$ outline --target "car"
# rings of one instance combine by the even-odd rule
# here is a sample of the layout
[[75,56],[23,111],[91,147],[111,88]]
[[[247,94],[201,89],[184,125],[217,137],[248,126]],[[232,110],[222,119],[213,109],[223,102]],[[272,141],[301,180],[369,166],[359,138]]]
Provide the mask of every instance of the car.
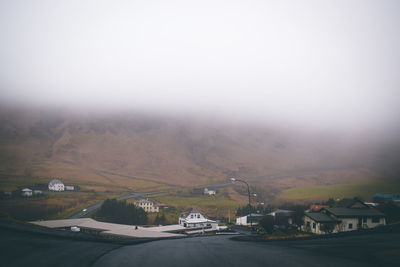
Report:
[[86,208],[81,211],[85,212],[87,211],[87,210]]

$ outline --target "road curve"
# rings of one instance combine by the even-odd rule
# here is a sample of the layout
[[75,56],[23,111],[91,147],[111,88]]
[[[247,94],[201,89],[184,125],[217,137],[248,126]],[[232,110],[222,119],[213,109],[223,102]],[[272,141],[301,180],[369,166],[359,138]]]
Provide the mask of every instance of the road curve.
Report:
[[400,247],[400,233],[381,234],[323,239],[276,242],[267,242],[263,243],[231,241],[228,236],[219,236],[199,237],[174,240],[164,240],[131,246],[126,246],[107,253],[94,262],[93,266],[97,267],[110,266],[145,266],[149,267],[158,266],[202,266],[255,266],[339,266],[384,266],[393,263],[374,255],[381,249],[389,251]]

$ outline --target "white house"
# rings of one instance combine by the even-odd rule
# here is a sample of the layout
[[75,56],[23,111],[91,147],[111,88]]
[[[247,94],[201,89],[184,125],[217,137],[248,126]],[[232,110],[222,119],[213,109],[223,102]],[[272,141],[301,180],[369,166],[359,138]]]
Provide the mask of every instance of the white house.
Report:
[[49,190],[54,191],[64,191],[65,189],[64,185],[61,181],[57,179],[54,179],[50,181],[48,185]]
[[385,215],[378,210],[365,204],[360,201],[356,201],[346,207],[334,207],[324,208],[319,212],[305,212],[304,217],[304,223],[302,227],[303,231],[311,232],[317,234],[335,233],[355,230],[372,228],[386,224]]
[[204,195],[216,195],[216,190],[209,190],[208,188],[204,188]]
[[22,196],[27,197],[31,197],[32,195],[33,190],[32,192],[32,190],[28,188],[25,188],[21,190],[22,194]]
[[180,225],[186,228],[205,228],[213,230],[217,229],[218,224],[216,221],[210,220],[204,217],[200,212],[195,209],[191,209],[189,212],[185,212],[180,215],[179,220],[179,225]]
[[41,195],[44,193],[40,190],[33,190],[33,195]]
[[237,218],[236,221],[236,225],[243,225],[247,226],[254,225],[258,225],[259,221],[265,216],[260,214],[254,213],[241,217]]
[[147,199],[142,199],[133,203],[135,204],[135,205],[142,208],[147,212],[159,212],[159,208],[156,204],[151,201],[150,201]]

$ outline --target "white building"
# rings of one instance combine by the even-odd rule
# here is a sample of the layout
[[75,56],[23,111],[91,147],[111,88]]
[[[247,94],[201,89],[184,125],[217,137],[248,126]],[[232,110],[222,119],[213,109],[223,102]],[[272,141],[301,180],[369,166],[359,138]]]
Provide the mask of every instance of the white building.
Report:
[[74,186],[69,185],[65,185],[65,190],[70,191],[74,191],[75,187],[74,189]]
[[147,199],[142,199],[133,203],[135,204],[135,205],[142,208],[147,212],[159,212],[159,208],[156,204],[151,201],[150,201]]
[[236,225],[242,225],[247,226],[254,225],[258,225],[259,221],[263,218],[264,215],[254,213],[241,217],[237,218],[236,221]]
[[179,225],[180,225],[186,228],[206,228],[210,230],[216,230],[218,225],[217,221],[210,220],[204,217],[200,212],[195,209],[191,209],[189,212],[185,212],[180,215],[179,220]]
[[302,227],[303,231],[311,232],[317,234],[321,234],[343,232],[356,230],[373,228],[382,225],[386,225],[385,215],[376,209],[368,206],[359,201],[358,201],[347,207],[340,207],[324,208],[319,212],[305,212],[304,217],[304,223]]
[[40,190],[33,190],[33,194],[36,195],[41,195],[44,193]]
[[204,194],[207,195],[216,195],[216,190],[209,190],[208,188],[204,188]]
[[54,179],[50,181],[48,185],[49,190],[54,191],[64,191],[65,189],[64,185],[61,181],[57,179]]
[[21,190],[22,194],[21,192],[22,196],[27,197],[31,197],[32,195],[33,190],[32,192],[32,190],[28,188],[25,188]]

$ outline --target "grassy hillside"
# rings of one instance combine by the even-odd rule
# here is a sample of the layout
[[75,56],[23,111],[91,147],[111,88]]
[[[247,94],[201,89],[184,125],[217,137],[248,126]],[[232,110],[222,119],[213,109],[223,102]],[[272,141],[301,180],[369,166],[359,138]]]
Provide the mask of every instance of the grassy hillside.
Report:
[[376,193],[399,193],[400,189],[400,180],[393,180],[389,181],[386,180],[382,181],[375,181],[355,183],[337,184],[320,186],[316,185],[292,188],[282,192],[283,198],[290,199],[322,199],[335,198],[352,198],[356,196],[360,197],[366,201],[371,201],[372,196]]
[[[194,120],[126,114],[102,115],[73,114],[62,112],[15,110],[3,110],[0,114],[0,175],[14,177],[58,177],[70,183],[78,183],[97,190],[147,190],[178,185],[208,184],[224,180],[232,176],[255,177],[295,170],[330,168],[358,165],[366,160],[365,153],[361,153],[364,148],[323,132],[310,134],[300,131],[293,132],[282,128],[218,122],[198,119]],[[0,186],[7,186],[11,183],[1,179]],[[368,154],[367,160],[372,157]]]

